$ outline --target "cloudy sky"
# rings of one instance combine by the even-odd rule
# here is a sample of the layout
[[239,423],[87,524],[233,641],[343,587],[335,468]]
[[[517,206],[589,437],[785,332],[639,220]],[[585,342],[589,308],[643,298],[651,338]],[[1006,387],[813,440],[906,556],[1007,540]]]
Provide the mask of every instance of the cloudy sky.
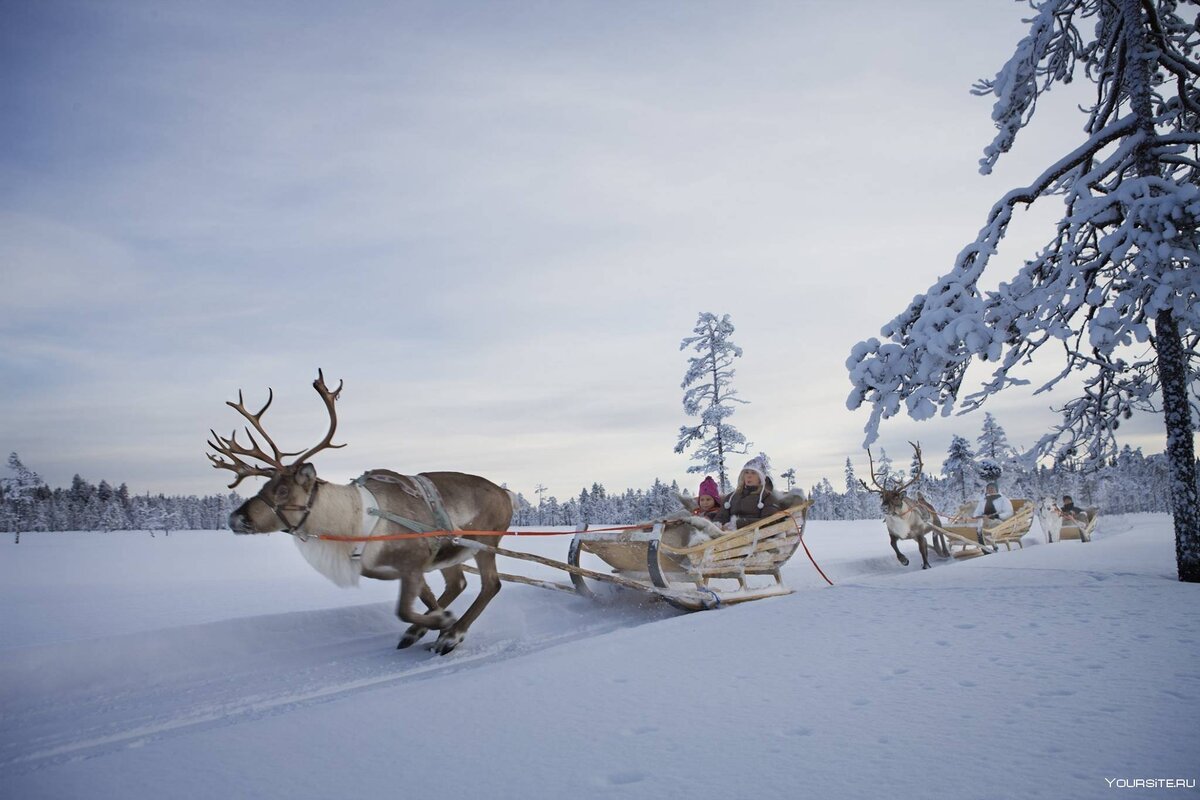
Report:
[[[1025,5],[1001,0],[789,2],[59,2],[0,2],[0,372],[0,444],[56,486],[79,474],[157,492],[216,493],[230,478],[203,458],[209,427],[227,434],[239,420],[224,403],[244,388],[250,406],[277,396],[264,421],[284,449],[306,449],[323,436],[327,417],[310,384],[318,369],[345,382],[337,438],[350,446],[316,458],[321,475],[340,482],[371,468],[474,471],[530,495],[539,481],[562,499],[599,480],[612,490],[675,478],[694,491],[686,457],[675,454],[687,355],[678,350],[702,310],[731,315],[740,347],[735,386],[746,401],[731,420],[782,470],[793,466],[805,487],[828,475],[839,486],[845,457],[866,468],[860,447],[867,411],[847,412],[846,356],[949,268],[998,197],[1083,140],[1074,97],[1053,94],[994,176],[980,177],[976,163],[992,134],[989,100],[968,93],[975,79],[995,74],[1024,32]],[[976,438],[982,413],[925,423],[885,422],[880,444],[906,461],[907,440],[919,438],[936,467],[953,432]],[[1016,444],[1031,445],[1054,420],[1055,395],[998,395],[990,408]],[[1050,207],[1021,215],[991,269],[993,283],[1008,278],[1049,234]],[[1131,424],[1126,442],[1161,452],[1161,422],[1150,416]]]

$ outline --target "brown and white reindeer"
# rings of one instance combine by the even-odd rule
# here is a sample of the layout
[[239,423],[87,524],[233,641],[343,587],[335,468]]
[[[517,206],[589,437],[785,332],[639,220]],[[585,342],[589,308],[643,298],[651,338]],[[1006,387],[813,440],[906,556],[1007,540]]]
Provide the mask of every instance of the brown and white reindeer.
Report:
[[[333,541],[317,538],[321,534],[355,538],[431,530],[506,531],[514,508],[512,493],[484,478],[456,472],[431,472],[408,477],[385,470],[371,470],[349,485],[335,485],[318,478],[310,459],[323,449],[344,447],[331,443],[338,422],[334,405],[343,387],[330,391],[320,371],[313,385],[325,404],[330,419],[328,432],[319,444],[299,454],[280,451],[260,422],[274,398],[271,390],[266,404],[256,414],[246,410],[240,390],[238,403],[226,402],[248,421],[246,446],[237,441],[236,431],[227,439],[214,433],[208,444],[219,455],[207,454],[216,468],[232,470],[237,476],[230,489],[252,475],[269,479],[259,492],[229,515],[230,530],[241,535],[282,531],[292,534],[303,556],[315,568],[339,586],[355,585],[360,577],[401,581],[396,615],[409,625],[397,647],[411,647],[432,628],[441,632],[432,649],[440,655],[452,651],[463,639],[468,629],[501,587],[494,554],[452,544],[451,537],[408,538],[361,542]],[[459,619],[446,608],[467,586],[461,563],[474,557],[481,579],[481,593]],[[424,579],[425,572],[441,570],[446,590],[437,598]],[[419,614],[413,606],[418,597],[428,609]],[[272,450],[266,453],[255,437],[255,431]],[[289,465],[283,459],[298,455]],[[462,538],[481,540],[468,534]]]
[[901,553],[897,542],[902,539],[916,540],[921,554],[923,570],[930,568],[926,535],[932,533],[935,552],[943,558],[950,556],[946,538],[933,527],[942,525],[940,518],[931,505],[919,493],[916,501],[910,498],[904,493],[917,479],[923,466],[919,444],[911,443],[917,457],[917,473],[912,479],[898,487],[888,487],[886,475],[882,486],[874,468],[873,459],[868,449],[872,481],[877,487],[873,489],[860,479],[860,483],[868,492],[881,494],[881,506],[892,547],[900,563],[906,567],[910,560]]

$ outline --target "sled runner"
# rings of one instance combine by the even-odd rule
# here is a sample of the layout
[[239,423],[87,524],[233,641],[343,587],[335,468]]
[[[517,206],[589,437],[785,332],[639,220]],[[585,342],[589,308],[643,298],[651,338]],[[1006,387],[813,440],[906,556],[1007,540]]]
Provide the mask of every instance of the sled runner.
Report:
[[[598,600],[589,583],[605,583],[659,597],[685,610],[700,610],[792,593],[783,582],[780,569],[803,544],[803,533],[810,500],[738,530],[725,533],[713,539],[689,545],[687,540],[693,528],[684,520],[668,520],[639,527],[578,531],[570,544],[567,563],[467,540],[460,540],[461,545],[560,569],[570,574],[571,584],[555,583],[501,573],[501,579],[577,593]],[[612,569],[609,573],[581,566],[582,554],[593,554]],[[764,575],[774,580],[766,586],[753,586],[747,578]]]

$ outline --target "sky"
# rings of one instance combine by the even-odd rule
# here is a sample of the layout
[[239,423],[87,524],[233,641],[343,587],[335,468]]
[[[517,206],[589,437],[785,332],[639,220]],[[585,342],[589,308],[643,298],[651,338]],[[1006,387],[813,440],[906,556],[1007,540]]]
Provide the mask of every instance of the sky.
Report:
[[[328,417],[310,384],[320,367],[332,385],[344,379],[335,440],[348,446],[313,459],[322,477],[343,482],[367,469],[472,471],[530,496],[538,483],[562,500],[597,481],[614,490],[674,480],[695,492],[687,456],[676,454],[687,354],[678,349],[702,311],[731,315],[744,356],[734,363],[741,405],[730,421],[805,488],[827,476],[839,488],[847,456],[864,475],[863,430],[868,410],[847,411],[846,356],[951,267],[997,200],[1083,140],[1079,98],[1056,90],[989,178],[976,165],[993,134],[989,99],[970,95],[972,82],[995,74],[1024,34],[1027,5],[993,0],[908,2],[560,3],[0,2],[0,376],[0,445],[55,486],[77,474],[143,491],[216,494],[233,478],[204,458],[210,427],[226,436],[241,420],[225,403],[243,390],[252,409],[276,395],[263,423],[284,450],[308,449],[324,436]],[[927,422],[885,421],[878,445],[904,462],[917,439],[935,471],[953,433],[976,439],[983,412]],[[1030,446],[1052,425],[1069,392],[1006,391],[987,404],[1015,445]],[[1050,237],[1054,206],[1019,214],[989,272],[993,285],[1008,278]],[[1149,414],[1127,424],[1123,441],[1151,453],[1164,449],[1161,419]],[[1032,366],[1033,376],[1054,371],[1054,359]]]

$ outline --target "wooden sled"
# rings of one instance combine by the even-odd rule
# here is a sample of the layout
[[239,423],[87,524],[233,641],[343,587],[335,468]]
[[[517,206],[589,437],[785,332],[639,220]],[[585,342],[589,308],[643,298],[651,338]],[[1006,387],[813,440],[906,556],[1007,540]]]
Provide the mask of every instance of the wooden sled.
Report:
[[[780,570],[800,546],[810,501],[805,502],[740,529],[689,547],[682,540],[691,528],[682,522],[662,522],[635,529],[588,532],[585,528],[574,535],[566,563],[459,538],[456,543],[475,549],[484,549],[503,556],[530,561],[566,571],[570,576],[570,585],[502,573],[500,578],[546,588],[570,591],[589,598],[598,599],[588,581],[615,585],[661,598],[679,608],[694,611],[789,594],[794,591],[783,584]],[[579,563],[584,552],[595,555],[612,568],[611,574],[586,568]],[[747,576],[771,576],[775,583],[764,587],[751,587]],[[728,589],[712,582],[719,579],[737,581],[737,589]]]
[[[1017,498],[1011,500],[1014,511],[1013,516],[988,529],[983,530],[984,545],[980,545],[976,524],[949,525],[937,529],[947,537],[951,555],[957,558],[969,558],[997,551],[1002,543],[1008,551],[1012,549],[1012,545],[1023,547],[1021,540],[1029,531],[1032,525],[1034,508],[1033,503],[1027,499]],[[966,503],[959,510],[959,517],[970,515],[974,508],[974,503]]]
[[1088,522],[1082,526],[1077,521],[1069,524],[1065,521],[1059,532],[1059,540],[1078,540],[1082,542],[1090,542],[1098,521],[1098,509],[1093,507],[1084,510],[1088,513]]

